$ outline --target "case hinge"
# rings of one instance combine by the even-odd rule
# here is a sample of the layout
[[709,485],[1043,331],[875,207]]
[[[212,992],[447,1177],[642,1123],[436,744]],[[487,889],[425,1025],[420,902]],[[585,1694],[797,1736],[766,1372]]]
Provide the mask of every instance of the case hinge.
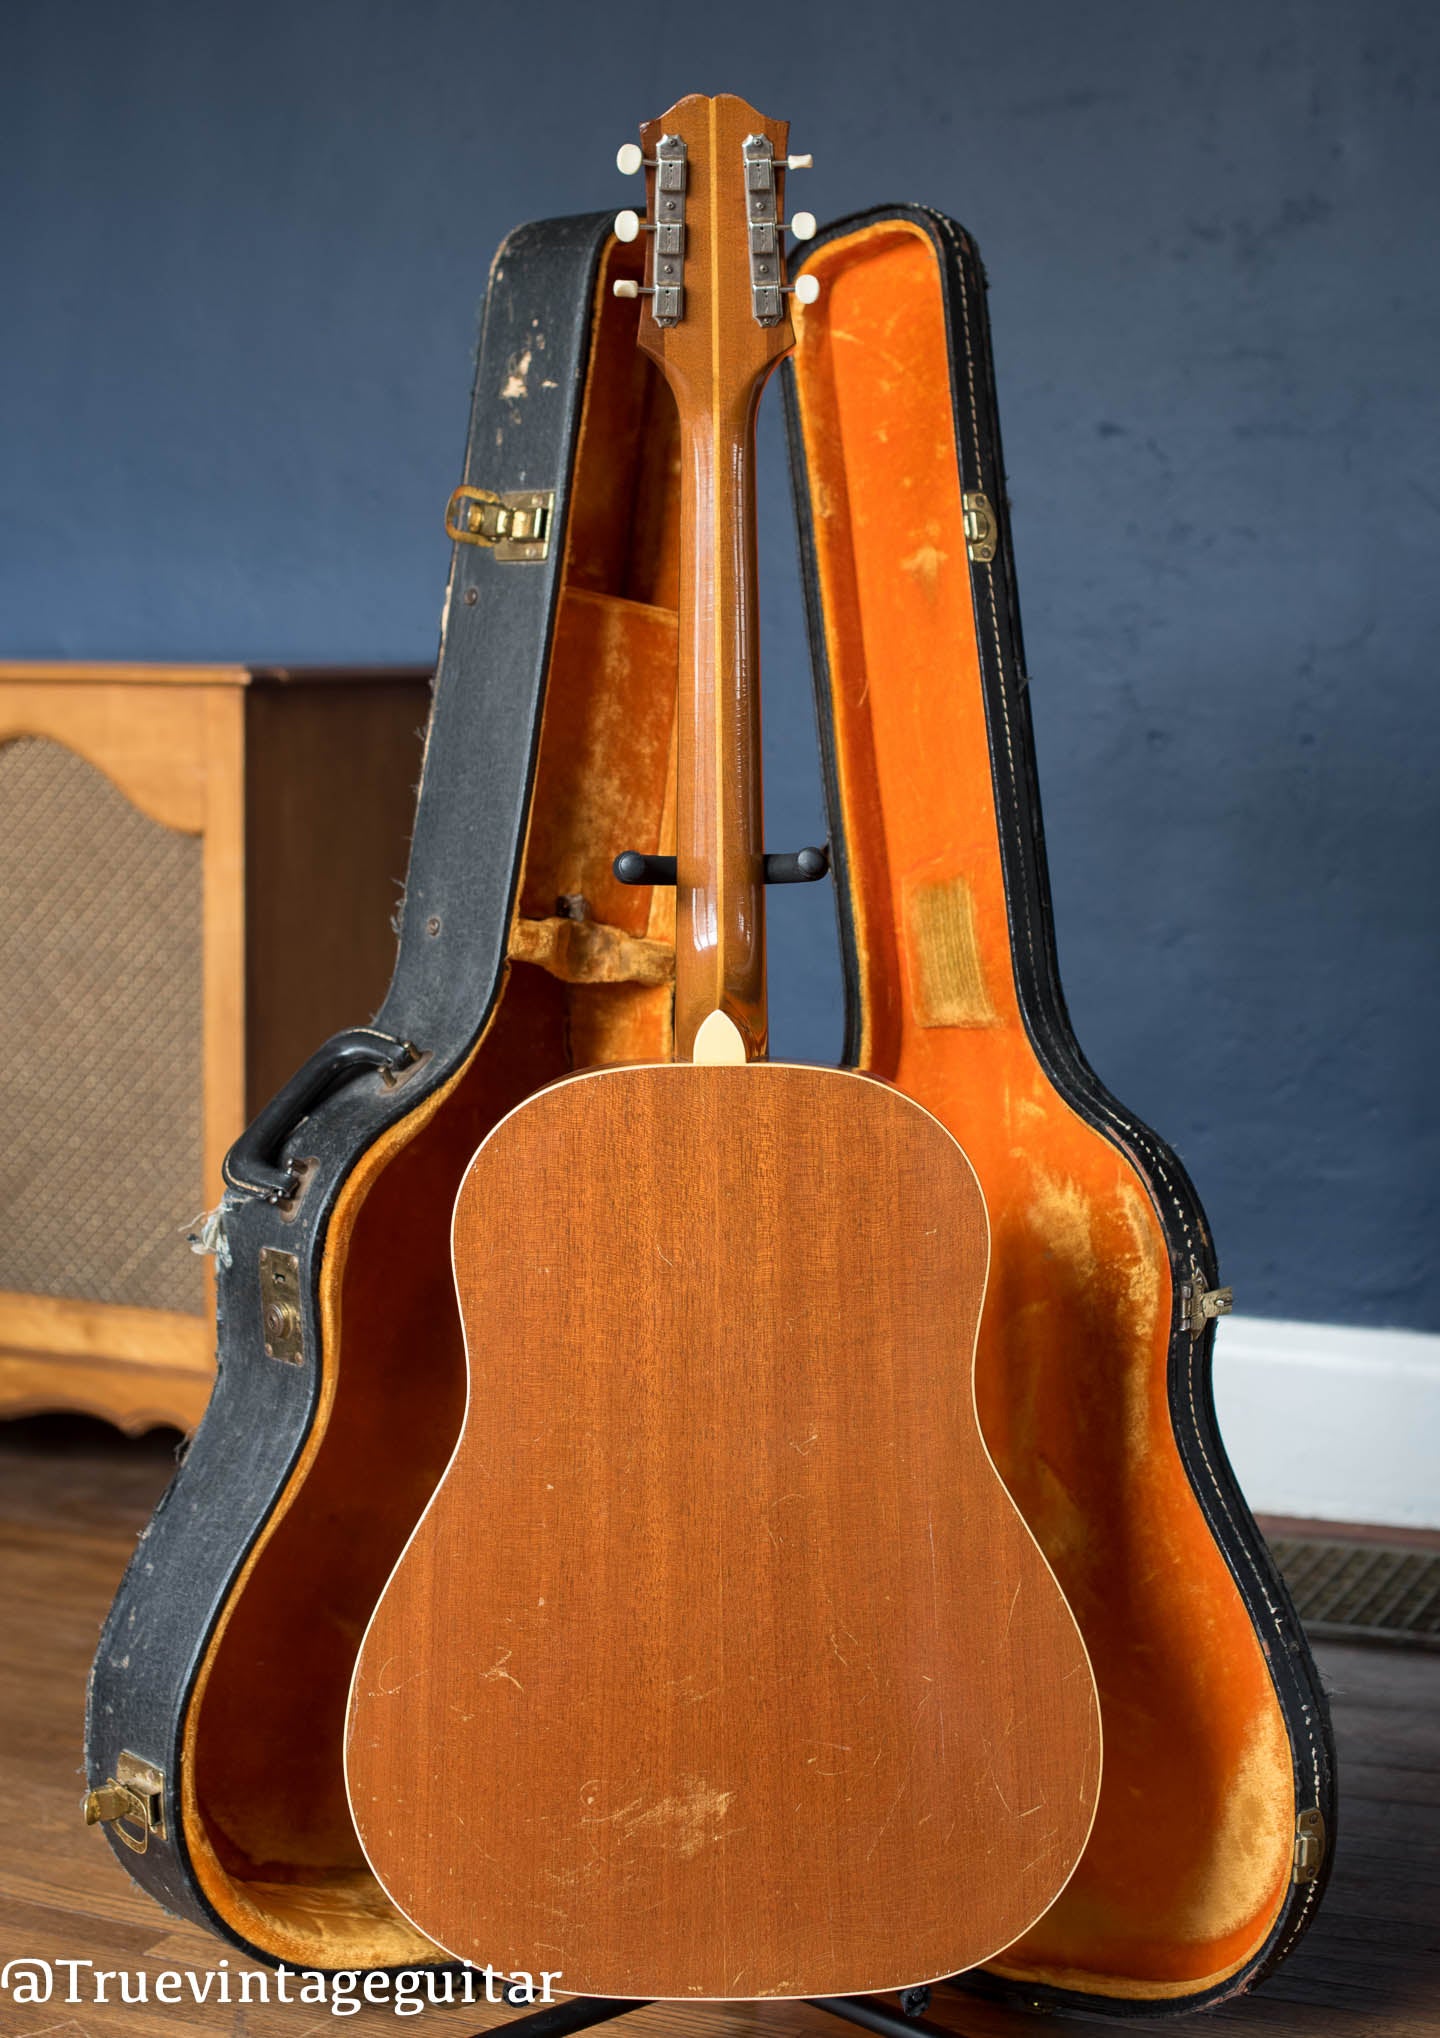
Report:
[[987,563],[994,559],[998,545],[998,525],[991,502],[983,492],[964,492],[962,499],[964,532],[969,556],[974,562]]
[[548,556],[555,498],[553,490],[514,491],[502,494],[463,484],[450,497],[445,516],[446,531],[453,541],[492,549],[497,560],[509,562],[541,562]]
[[133,1852],[146,1853],[151,1836],[164,1840],[164,1778],[162,1770],[125,1750],[118,1757],[114,1776],[101,1785],[87,1792],[81,1804],[86,1825],[101,1823],[113,1826],[117,1838]]
[[1233,1290],[1229,1287],[1207,1288],[1197,1266],[1192,1261],[1190,1281],[1181,1285],[1182,1322],[1192,1338],[1199,1338],[1212,1321],[1231,1312],[1233,1308]]
[[1315,1881],[1325,1856],[1326,1836],[1323,1815],[1317,1807],[1299,1812],[1297,1817],[1292,1876],[1293,1884],[1302,1885]]

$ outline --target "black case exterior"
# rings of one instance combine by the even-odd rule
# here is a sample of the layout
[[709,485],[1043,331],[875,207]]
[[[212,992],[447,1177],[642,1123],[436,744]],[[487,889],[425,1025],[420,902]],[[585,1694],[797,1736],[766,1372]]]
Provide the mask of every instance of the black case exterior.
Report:
[[[1179,1157],[1107,1090],[1085,1060],[1070,1023],[1059,977],[986,304],[987,280],[974,243],[957,221],[925,207],[887,205],[831,223],[814,239],[806,255],[869,225],[898,219],[923,229],[935,250],[946,313],[955,433],[963,492],[984,492],[998,517],[1000,542],[990,563],[971,562],[987,722],[1014,981],[1027,1032],[1052,1085],[1082,1117],[1127,1155],[1145,1184],[1165,1231],[1177,1298],[1197,1277],[1207,1289],[1218,1285],[1216,1257],[1206,1217]],[[1290,1740],[1297,1805],[1321,1810],[1328,1842],[1317,1877],[1293,1887],[1266,1943],[1246,1967],[1219,1985],[1182,1998],[1133,2000],[1009,1982],[977,1970],[961,1984],[1019,2004],[1104,2012],[1113,2017],[1183,2015],[1234,1995],[1272,1972],[1307,1927],[1322,1898],[1334,1852],[1336,1807],[1334,1747],[1327,1702],[1294,1605],[1235,1479],[1218,1430],[1212,1393],[1213,1323],[1193,1339],[1178,1306],[1169,1351],[1168,1400],[1174,1435],[1188,1478],[1261,1642]],[[860,986],[809,488],[792,369],[784,373],[791,470],[806,597],[847,1006],[845,1058],[853,1061],[860,1032]]]
[[[327,1225],[339,1190],[370,1145],[454,1073],[481,1033],[500,984],[523,845],[565,537],[566,507],[587,366],[596,271],[611,227],[608,213],[521,227],[496,255],[483,310],[464,479],[494,491],[555,489],[553,536],[545,562],[508,563],[471,544],[454,548],[394,977],[372,1030],[378,1053],[401,1041],[418,1051],[398,1082],[369,1071],[346,1081],[309,1110],[286,1152],[311,1164],[292,1216],[246,1187],[248,1165],[231,1154],[218,1279],[218,1379],[207,1411],[127,1570],[103,1632],[91,1676],[86,1731],[86,1774],[92,1788],[113,1775],[122,1749],[155,1765],[165,1774],[164,1832],[140,1855],[106,1832],[123,1867],[167,1909],[207,1924],[259,1960],[272,1956],[237,1936],[206,1902],[186,1851],[178,1788],[185,1712],[213,1627],[311,1429],[320,1383],[318,1278]],[[259,1254],[267,1246],[298,1256],[304,1328],[303,1363],[293,1367],[266,1356],[261,1325]],[[547,369],[520,403],[504,395],[515,361],[542,334]]]
[[[483,1031],[500,986],[517,889],[566,540],[568,499],[589,355],[594,291],[611,224],[606,213],[521,227],[495,258],[482,319],[464,479],[493,490],[555,489],[550,551],[544,563],[510,564],[475,546],[455,546],[393,984],[372,1027],[343,1038],[318,1079],[292,1085],[265,1117],[305,1115],[274,1160],[306,1163],[303,1192],[290,1204],[269,1199],[251,1170],[257,1141],[249,1134],[230,1157],[218,1283],[218,1377],[210,1406],[122,1581],[92,1669],[86,1732],[86,1773],[93,1788],[114,1774],[123,1749],[164,1773],[164,1834],[135,1854],[106,1829],[120,1863],[165,1909],[206,1924],[254,1959],[272,1960],[211,1910],[191,1865],[180,1815],[179,1780],[185,1713],[216,1622],[311,1430],[321,1382],[319,1276],[327,1229],[340,1189],[375,1141],[455,1073]],[[981,634],[990,729],[1007,702],[1014,742],[1009,758],[991,741],[1016,983],[1031,1038],[1057,1091],[1133,1160],[1164,1214],[1177,1281],[1216,1279],[1213,1250],[1195,1194],[1174,1155],[1110,1097],[1083,1061],[1066,1017],[1055,958],[980,268],[971,243],[952,221],[915,207],[883,208],[830,228],[817,245],[870,221],[909,219],[931,236],[942,269],[955,389],[973,375],[977,404],[955,407],[965,490],[984,489],[1001,518],[1002,541],[993,567],[999,624],[993,642]],[[1333,1757],[1324,1701],[1292,1607],[1227,1467],[1210,1398],[1210,1332],[1196,1344],[1178,1323],[1171,1341],[1170,1402],[1176,1437],[1194,1489],[1265,1648],[1291,1738],[1300,1803],[1319,1804],[1333,1833]],[[859,995],[803,457],[792,428],[793,468],[834,839],[832,852],[847,978],[847,1060],[859,1035]],[[1234,1992],[1276,1964],[1312,1915],[1324,1881],[1296,1888],[1268,1943],[1247,1971],[1206,1994],[1164,2003],[1020,1988],[978,1974],[964,1985],[1123,2017],[1177,2013]],[[265,1247],[297,1255],[304,1330],[301,1365],[267,1357],[262,1334],[259,1257]],[[542,335],[547,373],[520,403],[504,394],[517,358]],[[398,1074],[353,1071],[369,1040],[371,1062],[397,1061],[401,1042],[413,1050]]]

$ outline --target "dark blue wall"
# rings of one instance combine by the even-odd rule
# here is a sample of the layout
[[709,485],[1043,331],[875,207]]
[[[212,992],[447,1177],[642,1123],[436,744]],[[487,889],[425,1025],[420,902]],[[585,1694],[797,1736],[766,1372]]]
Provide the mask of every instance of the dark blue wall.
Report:
[[[1,22],[0,650],[11,655],[413,660],[430,656],[448,555],[438,516],[458,463],[477,301],[492,248],[516,219],[628,202],[613,148],[683,91],[733,89],[786,116],[818,161],[804,199],[824,217],[889,197],[918,197],[964,218],[987,256],[1064,976],[1079,1034],[1104,1078],[1180,1146],[1206,1199],[1242,1307],[1265,1313],[1420,1326],[1440,1324],[1435,1238],[1436,838],[1429,784],[1437,719],[1440,13],[1419,4],[1012,0],[1012,4],[587,6],[554,0],[507,8],[463,0],[253,0],[245,6],[9,0]],[[766,512],[784,562],[766,595],[772,841],[809,839],[819,819],[788,538],[780,505]],[[775,1024],[781,1050],[827,1058],[836,1047],[834,946],[821,900],[781,901]]]

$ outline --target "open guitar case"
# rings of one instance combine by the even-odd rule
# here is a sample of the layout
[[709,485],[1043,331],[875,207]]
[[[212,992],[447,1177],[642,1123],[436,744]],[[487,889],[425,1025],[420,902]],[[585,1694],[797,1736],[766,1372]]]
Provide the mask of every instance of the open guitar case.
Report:
[[[617,882],[615,853],[671,848],[678,518],[673,406],[610,282],[639,270],[605,216],[526,226],[499,251],[485,303],[465,479],[502,502],[462,497],[394,981],[379,1016],[323,1048],[236,1145],[218,1226],[219,1374],[212,1403],[122,1582],[93,1670],[86,1748],[91,1787],[118,1785],[106,1830],[124,1867],[163,1904],[263,1959],[329,1969],[411,1966],[441,1958],[389,1904],[362,1858],[346,1805],[341,1749],[348,1680],[365,1621],[449,1454],[464,1404],[464,1354],[449,1265],[449,1219],[459,1176],[485,1132],[524,1096],[574,1067],[668,1056],[674,893]],[[1333,1837],[1333,1758],[1324,1699],[1293,1608],[1225,1461],[1209,1392],[1217,1266],[1205,1218],[1177,1157],[1100,1086],[1071,1035],[1056,967],[980,264],[969,238],[946,217],[901,206],[841,221],[805,253],[823,286],[784,373],[845,976],[848,1062],[892,1080],[944,1121],[973,1160],[990,1209],[994,1256],[976,1363],[979,1410],[990,1451],[1079,1619],[1101,1694],[1105,1770],[1098,1816],[1080,1867],[1045,1919],[966,1988],[1118,2017],[1197,2008],[1251,1985],[1280,1961],[1316,1911]]]

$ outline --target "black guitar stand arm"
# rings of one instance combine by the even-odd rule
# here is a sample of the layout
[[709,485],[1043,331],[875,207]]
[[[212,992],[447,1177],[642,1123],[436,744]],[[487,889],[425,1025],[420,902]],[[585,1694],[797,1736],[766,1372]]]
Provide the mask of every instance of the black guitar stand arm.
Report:
[[[932,1993],[927,1985],[901,1991],[899,2012],[871,1996],[807,1998],[809,2006],[887,2038],[960,2038],[956,2032],[922,2021]],[[554,2003],[499,2028],[509,2038],[562,2038],[651,2006],[647,2000],[580,1997]]]
[[[763,859],[763,878],[767,885],[816,882],[829,871],[829,854],[825,848],[806,847],[796,852],[766,853]],[[621,883],[632,886],[649,885],[659,887],[675,886],[677,879],[677,861],[674,856],[652,855],[632,850],[623,852],[613,860],[613,874]]]

